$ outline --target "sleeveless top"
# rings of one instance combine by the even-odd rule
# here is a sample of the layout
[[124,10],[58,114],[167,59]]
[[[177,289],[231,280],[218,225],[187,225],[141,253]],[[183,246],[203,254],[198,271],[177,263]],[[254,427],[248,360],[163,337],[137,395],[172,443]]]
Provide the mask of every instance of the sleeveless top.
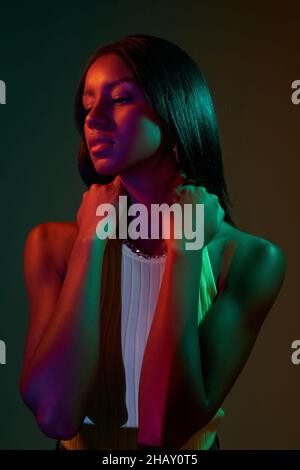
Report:
[[[77,434],[69,440],[61,440],[62,445],[69,450],[85,449],[110,450],[137,450],[138,410],[138,389],[143,356],[155,309],[165,267],[166,257],[146,259],[136,254],[118,240],[109,239],[104,255],[101,282],[100,348],[98,381],[93,401]],[[198,309],[198,325],[218,294],[206,245],[202,252],[202,269],[200,279]],[[224,410],[220,408],[206,426],[200,429],[180,448],[184,450],[208,450],[213,443],[220,421],[224,416]]]

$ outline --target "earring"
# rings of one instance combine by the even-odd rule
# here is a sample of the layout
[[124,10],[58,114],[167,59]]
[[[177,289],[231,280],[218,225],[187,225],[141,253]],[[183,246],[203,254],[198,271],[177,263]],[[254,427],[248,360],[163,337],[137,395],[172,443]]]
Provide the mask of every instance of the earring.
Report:
[[177,142],[173,145],[173,149],[175,156],[176,161],[179,163],[178,155],[177,150]]

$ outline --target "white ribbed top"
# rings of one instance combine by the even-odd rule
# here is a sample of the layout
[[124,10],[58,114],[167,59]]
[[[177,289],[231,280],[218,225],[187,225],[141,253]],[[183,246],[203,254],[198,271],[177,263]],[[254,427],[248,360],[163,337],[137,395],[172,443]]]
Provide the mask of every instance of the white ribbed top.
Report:
[[[146,259],[133,252],[125,245],[111,244],[104,261],[106,274],[103,278],[103,295],[101,304],[103,319],[101,323],[101,364],[99,382],[99,399],[95,401],[95,407],[90,412],[97,420],[97,425],[87,415],[77,434],[71,439],[61,441],[64,447],[69,450],[84,449],[126,449],[137,450],[138,414],[138,395],[141,367],[147,341],[157,302],[166,262],[166,257]],[[207,247],[203,250],[201,275],[199,288],[198,323],[200,323],[217,295],[217,291]],[[185,450],[208,450],[213,442],[220,422],[224,416],[224,410],[220,407],[213,418],[202,428],[197,431],[180,449]],[[128,421],[124,425],[124,411],[126,403]],[[122,369],[125,373],[125,383],[123,383]]]
[[[166,263],[166,257],[152,258],[144,258],[136,254],[126,245],[122,243],[121,280],[121,324],[122,356],[125,370],[126,390],[126,404],[128,416],[128,421],[120,427],[131,427],[138,428],[138,395],[140,375],[144,352],[155,310]],[[84,424],[94,424],[87,415],[84,420]]]
[[147,259],[140,256],[133,252],[130,248],[123,244],[122,249],[122,269],[121,273],[122,303],[121,323],[122,353],[124,363],[126,382],[126,403],[128,415],[128,420],[122,427],[138,427],[138,394],[141,369],[145,348],[154,314],[165,267],[166,257],[154,258]]

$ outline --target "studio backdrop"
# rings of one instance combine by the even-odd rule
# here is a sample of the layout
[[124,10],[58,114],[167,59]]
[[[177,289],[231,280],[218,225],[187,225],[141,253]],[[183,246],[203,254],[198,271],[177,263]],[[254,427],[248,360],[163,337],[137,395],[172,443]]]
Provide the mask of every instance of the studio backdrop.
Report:
[[30,230],[37,225],[47,222],[75,222],[83,192],[87,189],[79,175],[77,161],[80,138],[73,116],[75,94],[79,80],[91,55],[98,47],[134,33],[147,34],[167,39],[185,50],[199,66],[207,81],[213,97],[218,122],[225,175],[233,207],[234,220],[239,229],[270,241],[282,249],[286,258],[286,274],[281,290],[264,323],[248,360],[222,405],[225,415],[218,432],[222,449],[300,449],[299,431],[300,355],[300,326],[298,292],[299,270],[299,186],[300,164],[299,124],[300,120],[300,80],[299,35],[300,7],[298,2],[244,1],[154,1],[122,0],[107,2],[99,0],[87,3],[61,2],[38,6],[32,2],[5,2],[1,7],[0,56],[1,252],[0,275],[1,290],[0,333],[0,449],[54,449],[55,442],[40,430],[31,411],[25,405],[20,395],[19,384],[29,318],[29,307],[24,281],[23,264],[24,244]]

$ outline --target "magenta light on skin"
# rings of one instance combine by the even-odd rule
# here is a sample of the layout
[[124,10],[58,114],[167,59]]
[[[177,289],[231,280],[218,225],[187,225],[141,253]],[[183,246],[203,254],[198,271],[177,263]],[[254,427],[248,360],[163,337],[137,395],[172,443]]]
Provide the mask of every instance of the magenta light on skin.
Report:
[[113,146],[113,145],[114,144],[106,142],[108,143],[101,143],[96,145],[92,147],[91,146],[91,151],[93,155],[97,155],[103,151],[104,151],[108,149]]

